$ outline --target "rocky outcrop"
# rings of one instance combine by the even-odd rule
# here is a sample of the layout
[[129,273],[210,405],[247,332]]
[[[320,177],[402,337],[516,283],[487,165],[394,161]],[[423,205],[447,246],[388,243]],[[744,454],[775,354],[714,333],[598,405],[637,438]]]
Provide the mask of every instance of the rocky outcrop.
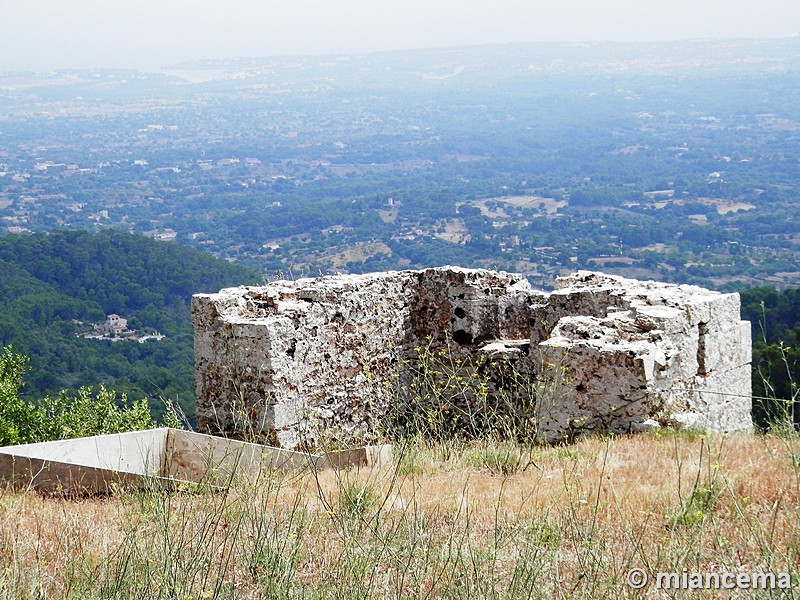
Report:
[[[408,381],[403,379],[404,366],[419,360],[420,349],[445,355],[457,365],[496,364],[499,356],[518,376],[532,381],[535,437],[545,442],[567,439],[581,431],[600,429],[623,432],[670,425],[729,431],[750,428],[749,324],[739,321],[739,299],[737,294],[721,294],[696,287],[634,281],[585,271],[557,281],[557,289],[549,294],[533,290],[522,276],[500,272],[444,267],[426,270],[338,276],[276,282],[263,287],[232,288],[193,298],[198,425],[205,430],[265,440],[287,448],[324,445],[329,437],[340,443],[365,443],[379,437],[386,413],[405,396],[396,391]],[[509,378],[487,366],[484,372],[491,392]]]

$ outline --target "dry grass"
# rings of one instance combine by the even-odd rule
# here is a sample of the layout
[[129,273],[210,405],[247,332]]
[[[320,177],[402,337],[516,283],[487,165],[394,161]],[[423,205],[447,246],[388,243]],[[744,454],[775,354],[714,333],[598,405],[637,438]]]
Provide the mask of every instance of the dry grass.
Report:
[[[381,468],[333,472],[265,473],[257,482],[240,482],[228,493],[166,493],[156,489],[101,499],[64,500],[6,491],[0,498],[0,593],[9,598],[608,598],[642,597],[642,592],[627,588],[624,577],[635,566],[649,571],[791,571],[800,561],[800,438],[756,435],[707,436],[685,433],[664,433],[615,438],[588,438],[568,447],[524,448],[505,443],[398,447],[398,462]],[[706,591],[677,597],[719,597],[719,591]],[[651,588],[649,597],[661,597]]]

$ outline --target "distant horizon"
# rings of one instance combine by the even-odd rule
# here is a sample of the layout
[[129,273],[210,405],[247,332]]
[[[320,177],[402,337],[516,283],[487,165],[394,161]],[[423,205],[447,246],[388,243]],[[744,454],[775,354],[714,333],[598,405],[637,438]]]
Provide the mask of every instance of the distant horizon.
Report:
[[0,71],[47,71],[67,69],[110,68],[152,71],[190,61],[255,57],[361,55],[384,52],[521,43],[602,43],[668,42],[696,39],[782,39],[800,35],[800,1],[787,0],[609,0],[601,4],[588,0],[562,0],[557,4],[536,0],[460,0],[339,0],[335,3],[313,0],[279,4],[274,0],[233,0],[224,4],[207,0],[139,0],[135,3],[109,3],[102,0],[29,0],[4,7],[0,28]]
[[309,58],[342,57],[351,57],[435,51],[441,51],[510,46],[563,46],[567,47],[592,46],[626,46],[665,45],[685,43],[744,42],[776,42],[800,39],[800,33],[792,35],[772,37],[704,37],[665,39],[658,39],[642,41],[596,40],[528,41],[486,42],[457,44],[446,46],[430,46],[408,47],[393,49],[380,49],[362,52],[316,52],[232,56],[206,56],[155,66],[104,65],[100,66],[67,66],[37,69],[5,69],[0,66],[0,73],[32,73],[36,74],[75,71],[100,71],[105,70],[134,71],[154,74],[162,72],[192,68],[203,68],[202,63],[210,63],[207,68],[214,69],[213,63],[233,63],[243,61],[252,61]]

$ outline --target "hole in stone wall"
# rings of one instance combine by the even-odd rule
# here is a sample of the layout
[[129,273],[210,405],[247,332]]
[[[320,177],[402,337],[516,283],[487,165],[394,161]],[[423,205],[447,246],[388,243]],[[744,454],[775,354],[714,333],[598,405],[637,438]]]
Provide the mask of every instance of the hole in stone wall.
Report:
[[459,318],[463,319],[466,315],[466,311],[461,307],[457,307],[454,311],[455,315]]
[[708,324],[704,322],[700,322],[698,325],[698,333],[697,356],[698,369],[697,374],[701,376],[707,376],[708,372],[706,364],[706,335],[708,332]]
[[462,345],[466,345],[471,344],[473,340],[473,336],[469,333],[460,329],[453,332],[453,341],[457,343]]

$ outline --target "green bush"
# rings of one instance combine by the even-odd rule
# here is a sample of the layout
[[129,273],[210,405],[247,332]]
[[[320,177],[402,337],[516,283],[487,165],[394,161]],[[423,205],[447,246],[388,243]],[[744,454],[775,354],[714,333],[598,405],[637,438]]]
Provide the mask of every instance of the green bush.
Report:
[[36,436],[36,425],[38,418],[38,412],[34,406],[26,402],[19,397],[19,391],[22,386],[22,377],[27,361],[26,357],[14,354],[11,347],[5,347],[0,354],[0,446],[12,445],[34,440]]
[[64,390],[54,397],[49,396],[38,402],[32,402],[20,397],[27,358],[14,353],[12,347],[5,347],[0,354],[0,446],[20,444],[146,429],[158,426],[149,410],[146,399],[130,402],[123,393],[118,399],[117,392],[100,387],[96,392],[90,387],[82,387],[76,391]]
[[46,397],[41,404],[39,413],[43,416],[39,430],[41,440],[62,439],[153,428],[157,426],[150,413],[146,399],[130,402],[123,393],[118,400],[116,392],[100,386],[96,393],[89,387],[82,387],[76,391],[63,390],[57,397]]

